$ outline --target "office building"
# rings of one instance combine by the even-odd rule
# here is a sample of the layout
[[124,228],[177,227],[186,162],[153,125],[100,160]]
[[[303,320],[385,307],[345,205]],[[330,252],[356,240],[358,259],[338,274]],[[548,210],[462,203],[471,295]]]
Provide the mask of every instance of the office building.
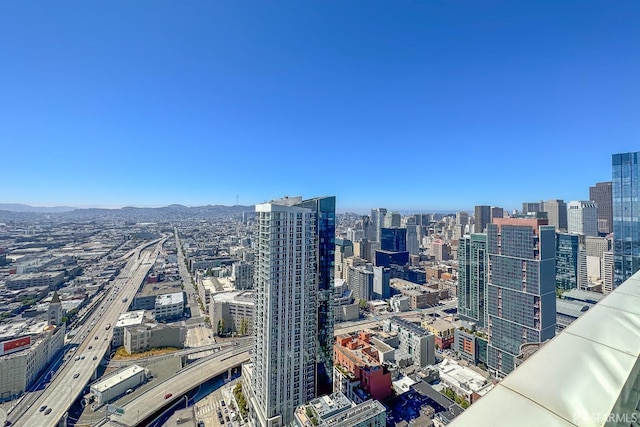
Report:
[[456,224],[463,225],[465,226],[469,224],[469,216],[468,212],[462,212],[462,211],[456,213]]
[[[581,262],[580,259],[581,255],[585,255],[584,249],[581,250],[581,236],[577,234],[557,233],[556,236],[556,288],[563,291],[579,288],[579,284],[584,284],[586,281],[586,259]],[[583,278],[579,279],[580,274],[584,274]]]
[[371,215],[370,217],[372,225],[373,233],[371,240],[375,242],[380,242],[380,234],[381,230],[384,226],[384,220],[388,209],[382,208],[375,208],[371,210]]
[[493,221],[494,218],[503,218],[504,216],[504,212],[503,208],[499,207],[492,207],[491,210],[491,217],[490,221]]
[[407,250],[406,239],[407,241],[407,230],[404,228],[381,228],[381,250],[396,252],[402,252]]
[[612,159],[612,172],[613,222],[614,288],[619,285],[640,269],[640,152],[628,152],[630,153],[613,154]]
[[178,348],[183,348],[186,340],[187,330],[185,326],[163,324],[148,323],[135,326],[128,326],[124,328],[123,339],[123,344],[126,351],[131,354],[146,351],[153,348],[169,347]]
[[[316,396],[316,365],[318,321],[318,275],[317,264],[318,248],[316,224],[316,213],[313,209],[294,205],[302,203],[302,198],[287,198],[256,205],[256,242],[255,279],[256,304],[254,316],[255,339],[248,382],[250,386],[246,393],[252,423],[264,427],[284,426],[294,421],[294,411],[299,406]],[[333,252],[329,260],[333,262]]]
[[525,343],[543,342],[554,337],[555,331],[556,296],[555,287],[555,227],[547,225],[547,219],[531,218],[505,218],[496,220],[487,227],[487,246],[489,258],[489,273],[487,287],[487,308],[489,337],[488,356],[488,366],[498,376],[506,375],[514,369],[516,356],[520,353],[520,346]]
[[418,255],[420,252],[420,244],[419,240],[420,232],[419,233],[420,226],[416,225],[409,224],[407,225],[406,244],[406,250],[412,255]]
[[375,250],[375,265],[378,266],[390,267],[393,264],[401,266],[408,264],[409,260],[409,252],[405,251],[401,252],[390,251],[380,250]]
[[401,225],[401,217],[399,213],[397,212],[388,212],[385,214],[383,226],[385,228],[399,228]]
[[346,279],[346,274],[343,270],[343,264],[345,259],[354,256],[354,245],[352,241],[348,239],[335,239],[335,259],[334,263],[335,267],[334,272],[336,279]]
[[589,187],[589,197],[591,201],[595,202],[598,207],[598,232],[604,234],[610,234],[613,230],[613,220],[612,197],[612,181],[607,182],[599,182],[593,187]]
[[557,230],[562,231],[566,231],[568,227],[567,220],[567,205],[563,200],[559,199],[554,199],[544,202],[544,211],[547,212],[547,217],[549,224],[555,226]]
[[459,264],[458,273],[458,312],[461,318],[475,323],[480,326],[485,327],[487,323],[485,302],[486,296],[486,286],[488,274],[487,234],[476,233],[471,235],[466,235],[459,241],[458,254],[458,260]]
[[567,231],[570,233],[583,234],[586,236],[598,236],[598,209],[595,203],[588,201],[570,201],[567,206],[567,222],[568,226]]
[[491,207],[484,205],[475,206],[474,225],[474,233],[482,233],[491,220]]
[[606,295],[612,292],[614,288],[615,274],[614,267],[615,269],[614,254],[612,251],[607,251],[603,253],[601,268],[603,284],[602,289],[603,293]]
[[540,201],[542,202],[523,202],[522,207],[522,213],[526,215],[527,214],[535,213],[544,211],[544,202]]

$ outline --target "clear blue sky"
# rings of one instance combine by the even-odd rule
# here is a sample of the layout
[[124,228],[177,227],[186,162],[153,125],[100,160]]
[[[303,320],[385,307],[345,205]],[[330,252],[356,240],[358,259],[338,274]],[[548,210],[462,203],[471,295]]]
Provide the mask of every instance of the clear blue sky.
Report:
[[515,208],[523,202],[551,198],[586,199],[589,185],[611,179],[611,153],[640,150],[640,1],[603,1],[424,1],[44,1],[0,1],[0,134],[2,185],[0,201],[37,205],[138,206],[229,204],[251,204],[286,195],[337,195],[339,209],[364,210],[377,206],[400,210],[471,209],[476,203]]

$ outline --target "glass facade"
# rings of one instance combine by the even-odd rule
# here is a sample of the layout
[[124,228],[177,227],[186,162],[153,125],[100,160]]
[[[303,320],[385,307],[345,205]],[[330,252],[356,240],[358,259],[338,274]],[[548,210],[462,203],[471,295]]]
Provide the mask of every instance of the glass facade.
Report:
[[640,152],[632,152],[612,155],[612,178],[613,226],[614,238],[613,242],[614,264],[614,287],[618,286],[640,269],[640,182],[638,158],[640,157]]
[[574,234],[557,233],[556,238],[556,288],[562,290],[577,288],[578,284],[578,266],[579,236]]
[[486,292],[486,285],[488,269],[487,246],[487,234],[476,234],[464,236],[460,239],[458,251],[459,270],[458,291],[458,312],[461,318],[467,320],[472,321],[482,327],[486,327],[486,310],[485,306]]
[[317,299],[318,303],[317,310],[317,348],[318,352],[317,369],[317,395],[328,394],[332,389],[331,385],[333,368],[334,319],[333,296],[335,249],[335,210],[336,200],[335,196],[308,199],[298,205],[310,209],[315,213],[317,250],[316,255],[316,262],[318,274]]
[[381,228],[381,249],[386,251],[401,252],[407,250],[406,239],[407,233],[407,229],[403,228]]

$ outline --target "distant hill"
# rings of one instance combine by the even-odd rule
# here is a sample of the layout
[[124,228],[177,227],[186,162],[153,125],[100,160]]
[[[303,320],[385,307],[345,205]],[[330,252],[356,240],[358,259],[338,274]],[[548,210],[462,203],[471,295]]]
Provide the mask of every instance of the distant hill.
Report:
[[16,204],[0,204],[0,222],[5,221],[21,220],[36,221],[46,215],[50,219],[56,218],[63,221],[70,221],[119,220],[139,222],[169,222],[185,220],[206,221],[213,218],[228,217],[238,217],[244,212],[254,212],[255,207],[251,205],[247,206],[239,205],[232,206],[212,205],[189,207],[177,204],[161,207],[134,207],[130,206],[116,209],[102,208],[38,207]]
[[31,213],[59,213],[70,212],[76,210],[77,208],[65,206],[45,207],[36,207],[28,205],[23,204],[7,203],[0,203],[0,210],[12,212]]

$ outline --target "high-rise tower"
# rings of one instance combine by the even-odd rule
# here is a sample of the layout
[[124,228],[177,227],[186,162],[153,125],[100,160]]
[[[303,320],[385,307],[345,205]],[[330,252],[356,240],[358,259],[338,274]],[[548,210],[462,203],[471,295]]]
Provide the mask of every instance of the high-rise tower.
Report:
[[316,343],[317,355],[316,359],[317,369],[317,395],[329,394],[332,390],[334,327],[334,310],[333,303],[335,251],[335,211],[336,201],[335,196],[328,196],[309,199],[301,202],[297,206],[310,209],[315,215],[315,243],[316,267],[318,276],[317,289],[317,306],[316,310],[317,338]]
[[572,201],[567,204],[567,214],[568,232],[571,233],[583,234],[586,236],[598,236],[598,208],[595,202],[588,201]]
[[567,206],[564,200],[558,199],[552,199],[544,202],[544,210],[547,214],[549,225],[554,225],[558,231],[559,230],[566,231],[568,227],[567,222]]
[[487,225],[491,220],[491,206],[483,205],[475,206],[474,219],[474,225],[475,223],[474,232],[477,233],[482,233],[485,229]]
[[632,152],[628,153],[614,154],[612,158],[613,222],[614,288],[619,285],[640,269],[640,152]]
[[254,328],[256,334],[252,362],[249,399],[251,403],[251,416],[255,424],[264,427],[284,426],[293,421],[296,407],[313,398],[316,392],[316,369],[318,322],[318,247],[317,214],[313,209],[299,206],[302,202],[301,197],[283,199],[256,205],[256,229],[255,290],[256,298]]
[[590,200],[596,203],[598,207],[598,229],[600,233],[607,234],[611,233],[613,229],[612,191],[612,181],[607,182],[599,182],[593,187],[589,187],[589,196]]
[[520,346],[525,343],[541,342],[554,337],[556,322],[555,262],[555,227],[547,225],[547,219],[531,218],[505,218],[496,220],[487,226],[487,245],[489,257],[489,272],[487,288],[487,302],[489,341],[488,346],[488,366],[499,375],[506,375],[515,368],[515,358],[520,352]]
[[486,287],[488,271],[487,238],[487,234],[479,234],[466,235],[461,238],[459,242],[458,255],[459,269],[458,292],[458,313],[462,319],[475,322],[480,326],[485,327],[487,323],[486,316]]

